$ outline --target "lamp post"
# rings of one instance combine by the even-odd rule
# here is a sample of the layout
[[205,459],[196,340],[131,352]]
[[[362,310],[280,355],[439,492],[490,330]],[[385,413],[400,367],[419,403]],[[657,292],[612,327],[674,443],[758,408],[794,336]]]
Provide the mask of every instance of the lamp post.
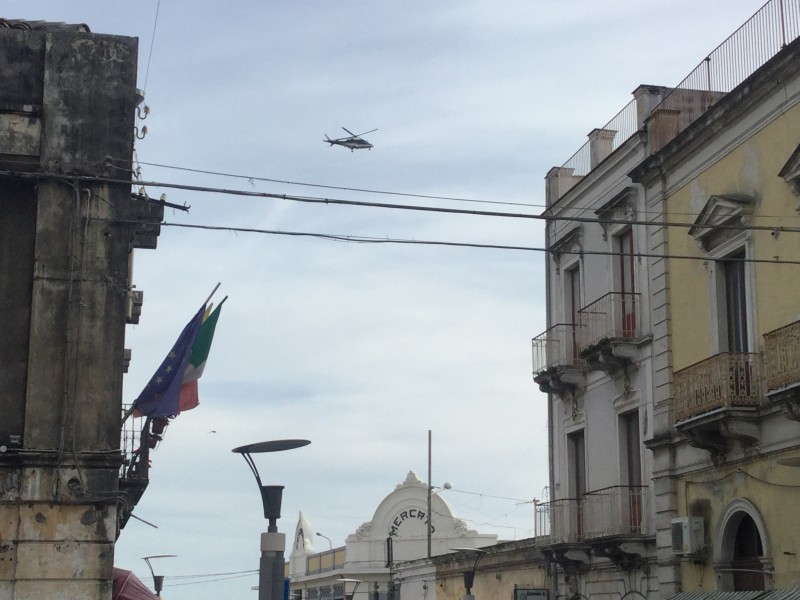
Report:
[[143,559],[146,563],[150,571],[154,584],[154,589],[158,598],[161,598],[160,593],[163,587],[164,575],[155,575],[154,571],[150,562],[150,560],[160,558],[175,557],[178,555],[164,555],[154,555],[143,557]]
[[[345,600],[353,600],[355,594],[358,587],[362,581],[357,579],[345,578],[340,578],[337,580],[343,582],[345,588],[344,592]],[[348,583],[353,583],[355,584],[353,588],[351,593],[347,594],[346,589]]]
[[291,439],[268,441],[251,444],[233,449],[232,452],[241,454],[244,458],[254,475],[261,494],[264,516],[268,521],[268,531],[261,534],[261,554],[259,570],[259,600],[281,600],[283,596],[284,564],[285,534],[278,533],[277,520],[280,516],[283,485],[263,485],[251,454],[275,452],[301,447],[310,444],[309,440]]
[[323,538],[327,540],[329,544],[329,550],[333,551],[332,550],[332,543],[331,539],[323,534],[316,532],[316,535]]
[[487,551],[479,548],[454,548],[452,549],[461,552],[468,552],[475,553],[476,557],[471,570],[465,571],[463,575],[466,592],[464,600],[475,600],[471,593],[471,588],[473,587],[475,571],[480,560],[486,555]]

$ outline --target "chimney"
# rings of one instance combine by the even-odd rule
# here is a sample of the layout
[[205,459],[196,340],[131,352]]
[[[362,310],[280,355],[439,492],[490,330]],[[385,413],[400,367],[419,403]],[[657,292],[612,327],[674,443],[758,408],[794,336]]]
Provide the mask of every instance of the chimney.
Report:
[[545,178],[546,184],[546,206],[549,207],[554,203],[581,179],[581,177],[573,175],[575,169],[564,167],[553,167],[548,172]]
[[594,129],[588,135],[590,159],[590,170],[593,169],[608,156],[613,152],[613,141],[617,132],[613,130],[601,129]]

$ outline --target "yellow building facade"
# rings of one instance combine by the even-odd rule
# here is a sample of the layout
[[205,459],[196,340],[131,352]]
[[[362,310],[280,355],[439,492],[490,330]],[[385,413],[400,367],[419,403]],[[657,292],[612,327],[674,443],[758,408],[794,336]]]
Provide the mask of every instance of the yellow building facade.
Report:
[[643,184],[648,211],[648,257],[653,310],[654,380],[654,433],[648,445],[653,453],[659,556],[662,581],[671,577],[682,592],[786,589],[796,587],[800,578],[800,387],[800,212],[800,46],[794,41],[631,173],[633,181]]

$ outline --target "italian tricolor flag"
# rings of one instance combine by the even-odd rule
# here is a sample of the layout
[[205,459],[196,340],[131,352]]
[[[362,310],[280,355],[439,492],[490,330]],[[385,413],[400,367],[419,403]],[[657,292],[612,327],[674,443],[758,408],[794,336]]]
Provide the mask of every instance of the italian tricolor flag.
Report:
[[189,359],[189,363],[184,373],[179,398],[179,411],[194,409],[199,404],[198,389],[198,380],[201,376],[207,361],[221,308],[227,297],[220,302],[220,304],[211,312],[212,306],[208,307],[203,317],[203,321],[194,342]]

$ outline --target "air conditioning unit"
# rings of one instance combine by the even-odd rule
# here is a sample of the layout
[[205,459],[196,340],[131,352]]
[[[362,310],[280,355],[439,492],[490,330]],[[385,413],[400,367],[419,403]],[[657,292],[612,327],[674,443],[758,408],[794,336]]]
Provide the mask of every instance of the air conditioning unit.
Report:
[[680,517],[671,520],[672,536],[672,546],[673,554],[678,555],[692,555],[697,554],[703,550],[705,545],[704,538],[704,522],[702,517]]

